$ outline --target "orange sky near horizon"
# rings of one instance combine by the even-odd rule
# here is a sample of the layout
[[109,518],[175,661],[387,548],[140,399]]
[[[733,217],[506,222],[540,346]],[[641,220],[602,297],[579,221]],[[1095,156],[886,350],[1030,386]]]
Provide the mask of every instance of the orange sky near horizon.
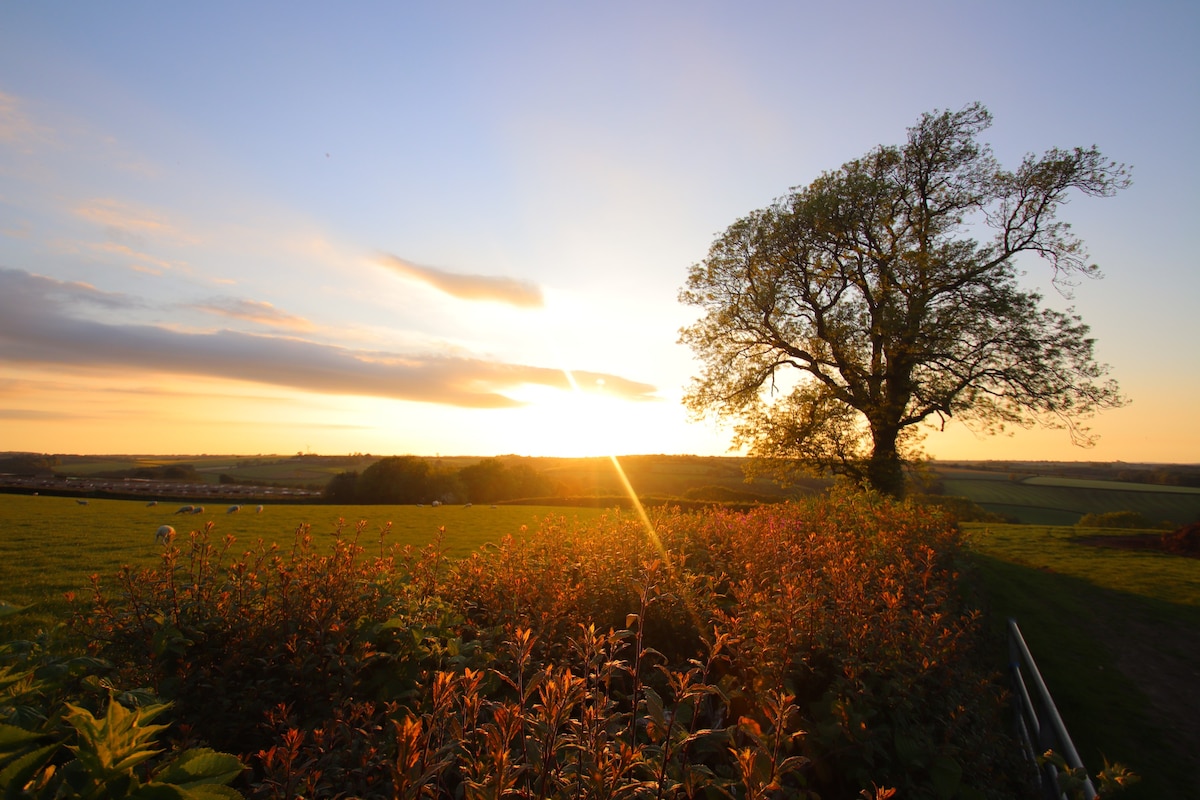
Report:
[[[1190,232],[1200,211],[1200,160],[1189,158],[1200,105],[1179,101],[1178,87],[1200,84],[1200,6],[1156,4],[1123,7],[1017,1],[1002,13],[946,2],[915,8],[898,18],[881,0],[860,0],[826,7],[767,2],[753,13],[723,4],[479,7],[373,5],[368,16],[303,3],[285,13],[219,0],[203,6],[77,7],[70,15],[38,3],[6,6],[0,26],[0,450],[55,453],[536,455],[729,454],[729,427],[690,419],[680,400],[699,367],[677,337],[697,313],[677,300],[690,266],[704,258],[715,236],[741,217],[877,146],[899,142],[923,112],[983,102],[996,120],[984,136],[1004,167],[1053,147],[1091,146],[1133,168],[1133,186],[1112,198],[1076,197],[1060,211],[1106,276],[1059,296],[1040,263],[1021,264],[1049,307],[1074,310],[1092,327],[1097,353],[1132,403],[1091,420],[1098,445],[1078,449],[1063,431],[1030,430],[983,438],[954,421],[924,438],[925,453],[940,459],[1200,463],[1200,352],[1192,344],[1200,268]],[[847,30],[855,30],[855,58],[844,57]],[[812,81],[813,64],[840,64]],[[939,46],[915,49],[933,31]]]

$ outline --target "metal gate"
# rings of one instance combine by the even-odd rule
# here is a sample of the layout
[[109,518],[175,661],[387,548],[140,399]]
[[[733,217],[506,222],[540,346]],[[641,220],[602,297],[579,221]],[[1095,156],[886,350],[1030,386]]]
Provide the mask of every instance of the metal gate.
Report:
[[[1066,728],[1015,620],[1010,618],[1008,622],[1008,636],[1011,676],[1013,684],[1018,733],[1032,762],[1037,764],[1041,755],[1050,749],[1061,756],[1070,769],[1085,769]],[[1058,770],[1052,763],[1044,763],[1038,771],[1040,783],[1048,800],[1059,800],[1067,796],[1059,790]],[[1082,789],[1089,800],[1097,795],[1090,778],[1085,778]]]

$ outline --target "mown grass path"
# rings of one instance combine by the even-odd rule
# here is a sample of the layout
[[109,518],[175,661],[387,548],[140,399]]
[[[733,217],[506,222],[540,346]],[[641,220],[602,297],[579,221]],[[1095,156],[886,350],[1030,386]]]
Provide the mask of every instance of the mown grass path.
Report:
[[999,626],[1009,617],[1016,617],[1085,762],[1093,772],[1101,768],[1105,758],[1127,764],[1144,778],[1124,796],[1133,799],[1193,798],[1200,786],[1195,757],[1200,750],[1200,560],[1150,551],[1135,551],[1089,545],[1078,541],[1082,536],[1121,536],[1128,531],[979,523],[966,525],[994,625]]

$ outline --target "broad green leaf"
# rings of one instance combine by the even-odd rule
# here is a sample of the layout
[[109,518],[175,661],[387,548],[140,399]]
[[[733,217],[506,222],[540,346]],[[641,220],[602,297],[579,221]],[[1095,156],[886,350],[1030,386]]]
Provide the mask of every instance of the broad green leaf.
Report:
[[667,725],[665,717],[663,701],[656,691],[652,687],[646,686],[643,690],[646,702],[647,713],[651,720],[661,728],[665,729]]
[[791,756],[784,759],[777,767],[777,773],[783,774],[797,771],[808,767],[811,762],[809,758],[802,756]]
[[4,617],[19,613],[31,607],[31,605],[17,606],[4,601],[0,601],[0,617]]
[[243,800],[243,795],[234,789],[228,786],[213,784],[205,784],[193,787],[187,790],[187,795],[195,800]]
[[6,724],[0,723],[0,758],[7,753],[13,753],[25,749],[24,745],[47,737],[43,734],[26,730],[22,728]]
[[128,795],[128,800],[189,800],[192,796],[186,789],[167,783],[151,782],[136,789]]
[[239,775],[244,769],[244,765],[236,756],[218,752],[208,748],[193,748],[182,753],[164,769],[155,775],[155,782],[167,782],[189,788],[204,785],[227,784]]
[[962,768],[957,761],[947,756],[939,756],[934,761],[930,769],[933,786],[939,798],[950,798],[955,796],[962,778]]
[[56,742],[46,746],[26,753],[9,762],[0,772],[0,789],[4,790],[5,800],[23,797],[22,789],[26,784],[60,747],[60,743]]

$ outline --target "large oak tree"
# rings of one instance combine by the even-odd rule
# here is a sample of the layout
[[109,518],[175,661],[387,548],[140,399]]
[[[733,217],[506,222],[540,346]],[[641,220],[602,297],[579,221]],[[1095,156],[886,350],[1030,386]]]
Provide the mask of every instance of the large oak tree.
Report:
[[1085,421],[1098,410],[1125,402],[1094,356],[1094,342],[1079,316],[1043,307],[1041,295],[1019,285],[1020,261],[1025,254],[1045,260],[1059,289],[1067,295],[1078,277],[1098,275],[1081,242],[1055,214],[1074,192],[1107,197],[1128,184],[1127,168],[1104,158],[1096,148],[1052,149],[1040,156],[1028,155],[1014,171],[1003,169],[979,137],[992,120],[980,103],[959,110],[924,114],[901,146],[881,146],[734,223],[713,243],[706,259],[692,267],[680,301],[703,308],[703,316],[680,332],[703,366],[684,399],[690,411],[735,420],[735,443],[768,465],[833,470],[890,495],[903,493],[906,445],[922,423],[958,418],[988,432],[1010,425],[1044,424],[1067,429],[1076,443],[1090,441]]

